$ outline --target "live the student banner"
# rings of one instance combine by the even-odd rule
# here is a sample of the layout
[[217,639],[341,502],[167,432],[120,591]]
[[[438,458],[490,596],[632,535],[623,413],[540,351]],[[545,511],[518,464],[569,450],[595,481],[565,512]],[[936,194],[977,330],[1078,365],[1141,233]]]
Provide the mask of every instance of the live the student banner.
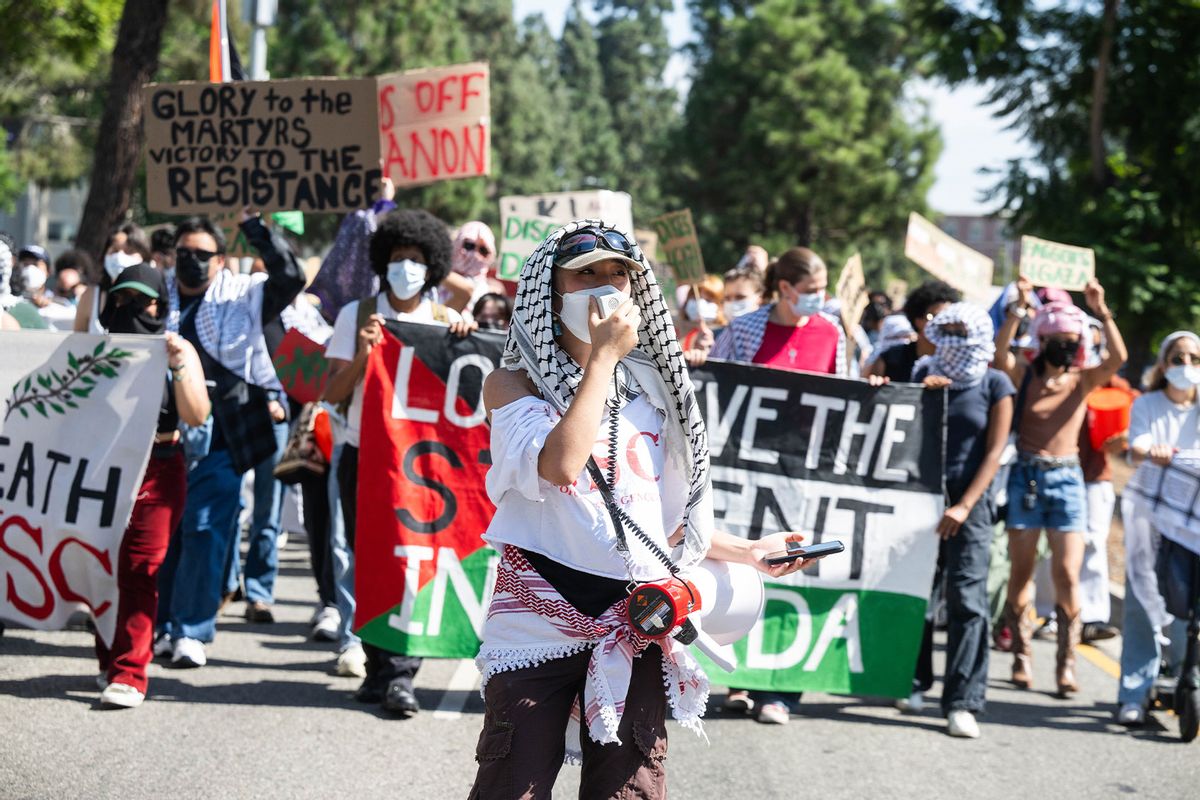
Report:
[[[741,667],[731,676],[713,665],[709,675],[740,687],[902,697],[909,693],[939,543],[933,530],[942,512],[943,393],[900,385],[872,389],[862,382],[713,361],[693,374],[709,430],[717,527],[752,538],[775,530],[802,529],[845,542],[846,553],[822,561],[800,577],[769,584],[766,617],[736,648]],[[494,510],[483,489],[491,445],[479,394],[483,377],[499,359],[502,341],[498,335],[451,338],[444,327],[389,323],[387,341],[372,352],[365,383],[360,459],[371,467],[359,472],[357,551],[358,629],[365,641],[412,655],[466,658],[476,655],[499,556],[480,540]]]
[[117,556],[151,448],[167,373],[165,343],[155,338],[23,331],[0,334],[0,393],[0,578],[6,587],[0,599],[0,618],[38,629],[62,629],[80,602],[91,608],[100,637],[112,643],[117,606]]

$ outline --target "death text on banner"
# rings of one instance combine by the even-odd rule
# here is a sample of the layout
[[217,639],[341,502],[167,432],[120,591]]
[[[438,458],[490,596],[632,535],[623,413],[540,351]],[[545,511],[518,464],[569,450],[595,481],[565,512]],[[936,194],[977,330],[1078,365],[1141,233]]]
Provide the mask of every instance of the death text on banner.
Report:
[[782,581],[768,580],[765,614],[746,639],[735,644],[739,668],[732,674],[710,669],[710,675],[741,688],[902,697],[910,692],[938,550],[935,527],[943,512],[942,480],[945,394],[903,384],[872,388],[860,381],[712,361],[692,373],[709,434],[716,528],[753,539],[778,530],[812,531],[817,542],[836,539],[845,543],[845,553],[825,559]]
[[0,426],[0,577],[7,589],[0,601],[0,618],[47,631],[64,627],[80,602],[90,608],[98,634],[107,644],[113,641],[118,600],[117,569],[119,550],[150,453],[167,376],[166,348],[162,338],[33,332],[0,332],[0,390],[5,398]]
[[204,83],[148,84],[142,90],[145,118],[148,210],[172,214],[211,214],[250,206],[260,211],[347,212],[368,207],[377,199],[379,182],[379,111],[375,79],[306,78],[289,80],[212,84]]
[[684,210],[665,214],[652,220],[651,225],[657,236],[657,244],[663,261],[668,265],[675,282],[679,285],[698,283],[704,279],[706,273],[690,208]]
[[1082,291],[1095,275],[1095,258],[1093,250],[1059,243],[1030,236],[1022,236],[1019,273],[1037,286],[1056,287],[1071,291]]
[[491,139],[489,65],[484,62],[408,71],[378,77],[379,132],[384,174],[399,188],[428,184],[438,181],[489,175],[491,163]]
[[633,227],[631,198],[627,193],[605,190],[581,192],[551,193],[538,195],[502,197],[500,201],[501,232],[498,277],[505,281],[516,281],[526,260],[546,236],[558,227],[577,219],[600,219],[614,223],[632,235]]
[[482,399],[482,381],[500,360],[504,339],[500,334],[476,333],[462,340],[451,335],[445,325],[389,322],[384,342],[371,351],[364,384],[360,461],[371,468],[359,470],[356,542],[356,628],[363,640],[391,651],[413,655],[458,658],[474,657],[478,649],[499,556],[481,539],[494,512],[483,482],[490,463],[490,436]]
[[991,286],[993,271],[993,260],[956,240],[919,214],[912,212],[909,217],[905,246],[905,256],[913,261],[937,278],[960,290],[968,301],[988,305],[995,299]]

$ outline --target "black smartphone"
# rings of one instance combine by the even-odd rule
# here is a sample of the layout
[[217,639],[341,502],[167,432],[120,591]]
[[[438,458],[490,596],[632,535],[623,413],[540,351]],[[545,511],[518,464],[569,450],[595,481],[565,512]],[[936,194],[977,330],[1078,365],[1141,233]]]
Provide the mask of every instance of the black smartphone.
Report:
[[792,562],[799,559],[812,559],[843,552],[845,548],[843,543],[837,540],[833,540],[811,545],[801,545],[790,542],[787,549],[770,554],[765,559],[766,563],[773,566]]

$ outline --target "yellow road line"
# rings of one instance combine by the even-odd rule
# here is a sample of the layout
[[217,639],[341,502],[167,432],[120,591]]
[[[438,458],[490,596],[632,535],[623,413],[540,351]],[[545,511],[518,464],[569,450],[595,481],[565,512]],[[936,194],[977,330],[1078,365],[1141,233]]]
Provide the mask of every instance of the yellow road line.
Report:
[[1081,655],[1114,679],[1120,679],[1120,667],[1118,662],[1114,660],[1102,651],[1094,646],[1086,644],[1079,644],[1077,650]]

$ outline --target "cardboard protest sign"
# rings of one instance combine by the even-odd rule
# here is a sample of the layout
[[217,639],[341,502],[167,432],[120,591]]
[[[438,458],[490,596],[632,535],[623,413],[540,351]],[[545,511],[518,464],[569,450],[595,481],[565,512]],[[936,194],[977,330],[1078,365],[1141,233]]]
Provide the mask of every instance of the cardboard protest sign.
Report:
[[892,302],[893,310],[898,310],[902,309],[908,294],[909,287],[907,281],[900,279],[894,279],[888,283],[885,293]]
[[1022,236],[1019,273],[1030,280],[1035,286],[1055,287],[1073,291],[1082,291],[1095,275],[1095,257],[1092,249],[1068,245],[1029,236]]
[[680,285],[695,283],[702,281],[706,274],[690,208],[680,211],[668,213],[654,219],[651,224],[658,238],[658,246],[661,250],[661,258],[670,268],[675,281]]
[[[768,583],[766,613],[746,639],[734,645],[740,667],[730,676],[709,665],[710,676],[739,687],[900,697],[909,695],[939,543],[930,533],[941,516],[945,394],[897,384],[875,389],[860,382],[810,374],[713,361],[692,373],[710,439],[717,527],[751,539],[784,528],[815,532],[817,540],[839,538],[847,552],[814,564],[803,573]],[[495,333],[448,340],[436,327],[389,322],[385,342],[372,351],[365,378],[361,457],[380,467],[359,475],[355,627],[364,640],[397,653],[469,659],[478,651],[500,556],[480,539],[494,512],[483,483],[491,458],[489,433],[480,397],[483,378],[499,362],[504,340]],[[633,447],[622,447],[620,467],[640,475]]]
[[329,377],[329,363],[324,356],[325,348],[301,333],[298,329],[292,328],[285,334],[276,351],[273,361],[277,376],[287,394],[300,403],[316,402],[320,399]]
[[482,62],[397,73],[378,77],[380,151],[384,160],[384,172],[397,187],[414,186],[443,180],[487,175],[490,171],[490,105],[489,64]]
[[584,192],[552,193],[540,195],[502,197],[500,201],[501,232],[499,248],[498,275],[501,280],[516,281],[525,261],[548,234],[562,225],[577,219],[602,219],[615,224],[627,231],[633,231],[631,198],[628,194],[606,190]]
[[848,344],[853,342],[855,331],[866,308],[869,304],[869,292],[863,270],[861,255],[856,253],[848,259],[839,276],[835,294],[839,301],[843,326],[846,332]]
[[954,239],[924,217],[914,212],[910,214],[905,244],[905,255],[937,278],[959,289],[967,300],[979,303],[985,303],[992,281],[993,261]]
[[647,259],[654,262],[657,258],[658,236],[654,231],[643,229],[635,229],[634,234],[638,245]]
[[318,212],[344,212],[369,207],[377,198],[379,179],[379,140],[372,132],[378,129],[379,110],[374,80],[311,78],[263,82],[149,84],[143,88],[147,150],[147,204],[150,211],[178,214],[207,214],[250,206],[260,211],[292,210]]
[[116,627],[118,554],[150,453],[167,375],[166,346],[161,338],[19,331],[0,333],[0,392],[5,399],[0,418],[0,582],[8,587],[0,599],[0,618],[42,630],[62,629],[81,602],[90,608],[100,637],[111,645]]
[[500,556],[480,539],[495,511],[483,484],[490,462],[490,435],[482,400],[482,381],[500,360],[504,336],[476,333],[464,339],[447,336],[443,327],[388,321],[386,339],[371,351],[364,383],[360,458],[374,467],[359,474],[356,546],[356,629],[363,640],[394,652],[427,656],[467,658],[476,654]]

